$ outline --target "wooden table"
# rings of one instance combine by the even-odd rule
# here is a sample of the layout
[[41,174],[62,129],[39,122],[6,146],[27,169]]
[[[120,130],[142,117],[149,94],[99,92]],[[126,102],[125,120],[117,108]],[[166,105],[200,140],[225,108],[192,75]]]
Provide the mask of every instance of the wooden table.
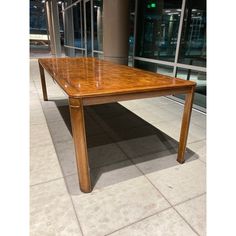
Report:
[[91,192],[90,172],[88,159],[84,119],[83,106],[121,101],[133,99],[179,94],[186,94],[179,144],[177,160],[179,163],[183,163],[187,140],[189,126],[193,101],[194,91],[196,84],[195,82],[175,78],[121,65],[114,64],[110,62],[93,58],[47,58],[47,59],[38,59],[40,72],[44,101],[48,100],[44,70],[45,69],[69,97],[69,102],[72,130],[74,142],[77,164],[77,168],[81,191],[86,192]]

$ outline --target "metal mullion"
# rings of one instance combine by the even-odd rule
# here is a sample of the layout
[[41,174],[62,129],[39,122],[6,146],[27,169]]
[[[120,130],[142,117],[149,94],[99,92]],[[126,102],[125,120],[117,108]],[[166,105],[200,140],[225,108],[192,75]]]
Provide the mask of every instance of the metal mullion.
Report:
[[81,2],[83,0],[77,0],[77,1],[73,3],[67,7],[62,10],[62,12],[63,12],[77,5],[77,3]]
[[84,49],[85,50],[83,38],[83,32],[84,34],[83,29],[83,21],[82,6],[82,1],[80,1],[80,24],[81,32],[80,30],[81,42],[82,49],[83,47]]
[[134,60],[138,60],[142,61],[149,62],[157,64],[167,65],[170,66],[174,66],[175,63],[173,62],[164,61],[160,60],[147,58],[139,57],[134,57]]
[[182,2],[181,13],[179,27],[178,31],[178,35],[176,47],[176,50],[174,63],[173,76],[174,77],[176,76],[177,66],[178,59],[179,55],[179,51],[180,47],[181,37],[183,25],[184,16],[185,12],[186,0],[183,0]]
[[85,50],[85,48],[81,48],[67,45],[64,45],[64,47],[76,49],[81,50]]
[[44,9],[46,9],[45,13],[47,14],[45,14],[46,20],[47,33],[48,43],[48,47],[51,53],[51,44],[50,39],[49,26],[48,15],[48,11],[46,5],[46,1],[44,4]]
[[104,52],[103,51],[93,50],[93,52],[103,54]]
[[138,0],[135,0],[135,12],[134,27],[134,35],[133,50],[133,56],[132,65],[134,68],[134,62],[135,58],[134,60],[135,54],[136,39],[137,28],[136,30],[137,24],[137,14],[138,4]]
[[145,61],[145,62],[149,62],[157,64],[165,65],[170,66],[174,66],[186,69],[189,69],[197,71],[206,72],[206,67],[203,67],[191,65],[178,63],[171,62],[158,60],[157,59],[153,59],[140,57],[134,57],[134,60]]
[[93,16],[93,0],[90,0],[91,8],[91,45],[92,57],[94,57],[94,22],[93,19],[94,21]]
[[86,18],[86,2],[88,1],[84,1],[83,3],[84,15],[84,40],[85,46],[84,44],[85,48],[85,56],[87,56],[87,33]]
[[203,67],[191,65],[186,64],[176,63],[176,66],[181,68],[188,69],[196,71],[206,72],[206,70],[207,72],[206,67]]

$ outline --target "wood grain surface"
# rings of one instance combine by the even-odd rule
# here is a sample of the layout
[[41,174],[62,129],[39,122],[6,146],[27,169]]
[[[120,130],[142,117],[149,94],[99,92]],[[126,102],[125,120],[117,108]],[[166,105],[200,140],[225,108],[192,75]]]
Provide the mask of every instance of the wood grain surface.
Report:
[[116,64],[106,61],[93,58],[88,58],[43,58],[38,60],[41,66],[47,71],[63,90],[67,93],[69,97],[76,97],[80,98],[87,97],[110,95],[128,94],[131,92],[146,92],[177,88],[188,88],[195,85],[195,82],[184,80],[139,69]]

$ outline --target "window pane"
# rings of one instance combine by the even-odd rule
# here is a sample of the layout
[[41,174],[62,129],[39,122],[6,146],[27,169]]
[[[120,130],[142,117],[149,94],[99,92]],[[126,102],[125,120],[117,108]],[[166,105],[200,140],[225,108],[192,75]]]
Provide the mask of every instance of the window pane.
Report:
[[43,2],[39,1],[31,0],[30,3],[30,56],[33,57],[45,56],[46,54],[50,55],[49,40],[47,30],[47,21],[46,16],[45,5]]
[[136,60],[135,61],[134,66],[141,69],[150,71],[161,74],[171,76],[173,76],[173,67],[164,65],[160,65],[155,63],[147,62]]
[[99,59],[104,59],[103,53],[100,53],[94,52],[94,57],[98,58]]
[[206,67],[206,0],[187,0],[182,32],[181,39],[180,51],[179,56],[179,62],[181,63]]
[[102,23],[103,15],[103,1],[101,1],[95,0],[93,3],[93,7],[94,7],[93,11],[94,13],[93,17],[94,23],[94,50],[102,51],[103,49],[103,45],[102,47],[103,41],[103,27],[102,29],[103,21]]
[[[194,100],[194,104],[206,108],[206,73],[204,72],[195,71],[186,69],[182,69],[178,68],[177,71],[177,78],[182,78],[182,79],[195,81],[197,84],[197,86],[195,90]],[[184,99],[184,95],[176,95],[176,97],[178,97],[182,99]]]
[[82,30],[83,25],[81,20],[82,16],[82,5],[83,4],[79,3],[74,7],[72,8],[73,10],[73,15],[74,31],[74,44],[73,46],[81,48],[83,48],[83,42],[82,37],[83,39]]
[[41,2],[31,0],[30,3],[30,33],[32,34],[36,34],[38,33],[47,35],[47,31],[46,14],[45,8],[44,6],[45,4]]
[[130,28],[129,29],[129,57],[133,57],[134,55],[133,56],[134,42],[134,32],[135,16],[135,0],[130,0],[129,9],[129,24]]
[[170,61],[174,61],[175,55],[178,32],[181,10],[182,0],[148,0],[150,1],[138,0],[137,25],[136,53],[136,56],[161,60]]
[[77,57],[83,57],[84,55],[84,51],[77,49],[70,49],[74,51],[74,55],[72,56]]

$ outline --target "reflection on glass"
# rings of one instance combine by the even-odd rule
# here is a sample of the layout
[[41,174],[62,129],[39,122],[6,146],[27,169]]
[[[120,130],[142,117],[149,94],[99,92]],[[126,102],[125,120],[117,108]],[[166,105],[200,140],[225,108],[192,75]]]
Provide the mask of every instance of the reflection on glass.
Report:
[[30,34],[42,34],[47,35],[47,31],[46,14],[45,8],[44,6],[45,4],[41,2],[33,0],[30,0]]
[[91,56],[92,50],[91,32],[91,2],[89,1],[87,2],[85,2],[85,9],[87,11],[83,14],[86,14],[86,31],[85,31],[87,43],[87,55],[90,56]]
[[187,0],[182,31],[179,58],[178,62],[186,64],[194,65],[199,66],[206,66],[206,0]]
[[[197,84],[195,91],[194,100],[194,104],[206,108],[206,85],[207,87],[206,80],[206,73],[204,72],[195,71],[187,69],[182,69],[178,68],[177,71],[177,78],[181,78],[187,80],[195,81]],[[177,95],[175,96],[183,99],[185,97],[182,95]]]
[[161,60],[170,61],[174,61],[176,49],[178,31],[181,11],[182,0],[150,0],[146,1],[142,0],[138,0],[137,25],[136,53],[136,56]]
[[135,0],[130,0],[129,9],[129,27],[130,25],[129,34],[129,64],[132,64],[132,59],[131,57],[135,55],[133,55],[134,43],[134,29],[135,21],[134,23],[135,19]]
[[103,1],[95,0],[93,2],[93,10],[94,32],[94,50],[101,51],[103,50],[103,45],[102,47],[103,41],[103,26],[102,28],[103,21],[102,23],[103,17]]
[[155,63],[140,61],[139,60],[135,60],[134,65],[136,68],[140,68],[141,69],[150,71],[161,74],[171,76],[173,76],[173,67],[164,65],[160,65]]
[[48,35],[47,28],[47,23],[45,7],[45,3],[38,1],[34,0],[30,0],[30,49],[31,57],[37,56],[38,58],[39,54],[37,53],[48,53],[50,52],[49,47]]
[[74,49],[74,57],[83,57],[83,51],[82,50]]
[[94,52],[94,57],[98,58],[99,59],[104,59],[104,55],[102,53],[98,53]]
[[73,13],[74,37],[74,45],[72,46],[82,48],[84,47],[83,42],[83,31],[82,33],[83,28],[82,19],[82,6],[81,2],[76,5],[76,6],[71,9],[73,9]]

